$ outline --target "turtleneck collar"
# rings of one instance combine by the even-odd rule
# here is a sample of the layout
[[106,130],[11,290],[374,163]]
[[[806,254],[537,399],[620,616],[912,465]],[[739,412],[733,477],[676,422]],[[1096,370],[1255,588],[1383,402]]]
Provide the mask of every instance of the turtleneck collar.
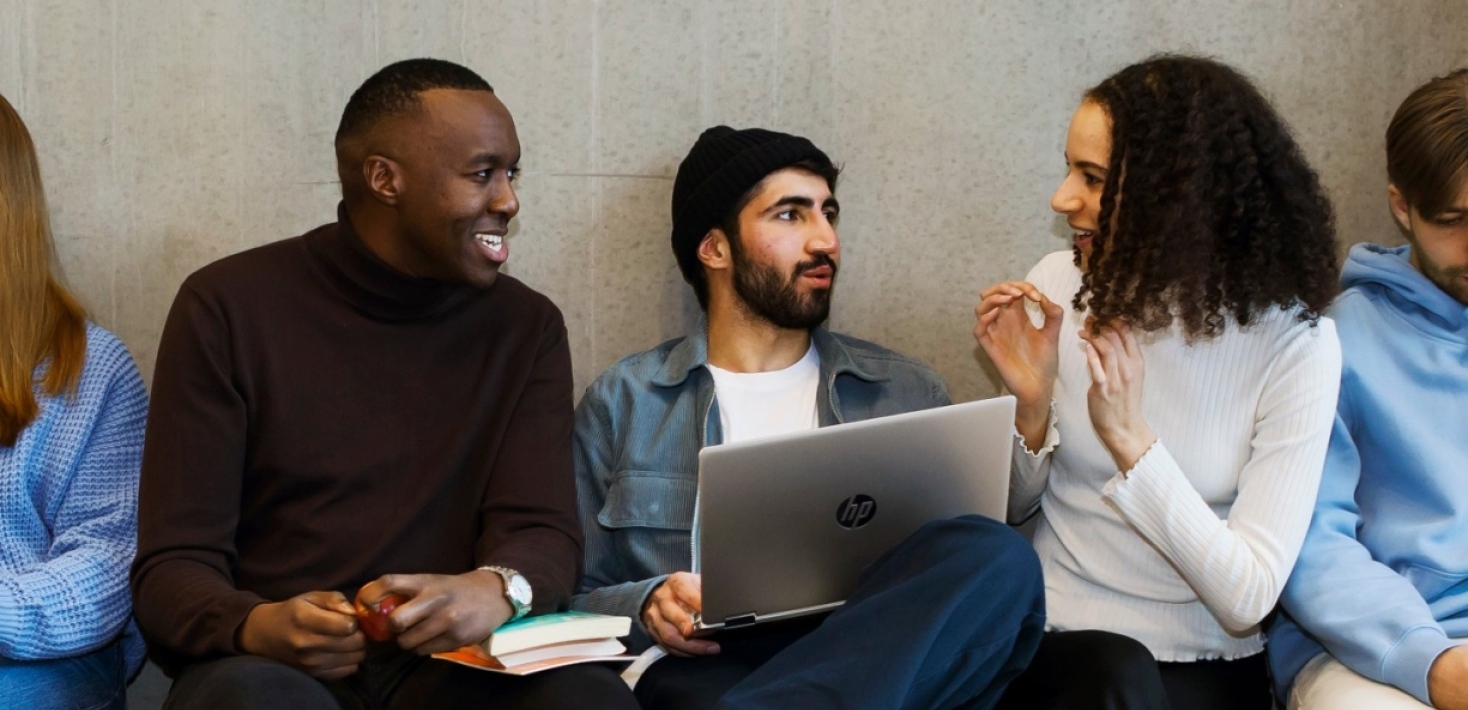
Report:
[[377,257],[363,241],[351,222],[343,203],[338,204],[338,223],[308,235],[306,242],[307,248],[335,290],[358,310],[372,317],[383,320],[417,320],[443,314],[464,303],[482,290],[467,286],[430,279],[417,278],[402,273]]

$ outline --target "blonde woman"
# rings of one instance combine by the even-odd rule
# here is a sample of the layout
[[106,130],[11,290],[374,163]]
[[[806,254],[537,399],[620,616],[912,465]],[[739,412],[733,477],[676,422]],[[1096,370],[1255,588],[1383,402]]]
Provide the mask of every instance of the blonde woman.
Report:
[[142,663],[144,646],[130,618],[127,570],[135,549],[137,483],[147,402],[146,391],[129,353],[113,335],[87,320],[85,311],[58,280],[47,210],[34,146],[24,123],[6,99],[0,95],[0,698],[6,706],[40,710],[52,708],[124,708],[126,682]]

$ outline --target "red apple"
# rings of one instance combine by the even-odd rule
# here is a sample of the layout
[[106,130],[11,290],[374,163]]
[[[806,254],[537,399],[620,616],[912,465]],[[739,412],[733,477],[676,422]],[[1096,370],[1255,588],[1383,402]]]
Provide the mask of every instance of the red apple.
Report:
[[379,642],[391,640],[395,635],[388,623],[388,618],[392,611],[409,599],[398,594],[389,594],[385,596],[374,605],[368,605],[363,602],[359,591],[354,604],[360,628],[368,639]]

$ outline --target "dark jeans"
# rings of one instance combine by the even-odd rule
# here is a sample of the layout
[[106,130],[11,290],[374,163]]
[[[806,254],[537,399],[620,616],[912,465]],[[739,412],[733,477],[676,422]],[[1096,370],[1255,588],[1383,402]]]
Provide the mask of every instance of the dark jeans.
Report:
[[102,648],[79,656],[50,660],[22,661],[0,657],[0,707],[28,710],[120,710],[125,706],[126,696],[125,660],[119,642],[114,642]]
[[1144,645],[1128,637],[1103,631],[1047,632],[1029,668],[1011,683],[998,708],[1005,710],[1269,710],[1273,705],[1264,653],[1235,660],[1211,660],[1183,663],[1158,663]]
[[1026,666],[1043,634],[1043,585],[1037,560],[1030,544],[1003,524],[975,516],[932,522],[872,564],[847,602],[824,619],[795,622],[720,640],[720,655],[693,659],[666,658],[652,665],[638,683],[637,694],[645,710],[758,710],[824,708],[881,708],[931,710],[991,708],[1007,684]]
[[723,695],[779,653],[818,627],[827,615],[819,615],[720,633],[716,638],[720,645],[720,654],[710,657],[685,658],[669,656],[658,661],[646,670],[636,686],[636,696],[645,710],[703,710],[713,707]]
[[602,664],[582,664],[520,677],[497,674],[411,654],[389,645],[375,647],[357,673],[343,680],[323,682],[289,666],[257,656],[238,656],[189,666],[178,676],[164,705],[165,710],[365,710],[491,708],[498,710],[577,710],[597,708],[612,710],[637,710],[636,702],[618,674],[621,666]]

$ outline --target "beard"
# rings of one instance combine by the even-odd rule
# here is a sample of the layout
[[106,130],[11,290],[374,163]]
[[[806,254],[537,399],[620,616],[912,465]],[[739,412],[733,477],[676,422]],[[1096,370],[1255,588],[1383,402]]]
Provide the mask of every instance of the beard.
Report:
[[1420,269],[1424,276],[1441,290],[1462,304],[1468,305],[1468,269],[1462,268],[1446,268],[1434,263],[1423,257],[1419,257]]
[[1460,303],[1468,306],[1468,268],[1461,267],[1445,267],[1430,259],[1418,243],[1415,234],[1408,232],[1407,239],[1411,246],[1418,270],[1433,284]]
[[798,280],[804,272],[822,266],[831,268],[833,287],[838,266],[828,255],[819,254],[814,259],[797,264],[787,279],[773,265],[753,261],[737,246],[731,241],[731,254],[734,265],[733,285],[735,292],[747,309],[757,316],[780,328],[810,330],[824,322],[829,314],[831,288],[814,289],[803,295],[797,287]]

